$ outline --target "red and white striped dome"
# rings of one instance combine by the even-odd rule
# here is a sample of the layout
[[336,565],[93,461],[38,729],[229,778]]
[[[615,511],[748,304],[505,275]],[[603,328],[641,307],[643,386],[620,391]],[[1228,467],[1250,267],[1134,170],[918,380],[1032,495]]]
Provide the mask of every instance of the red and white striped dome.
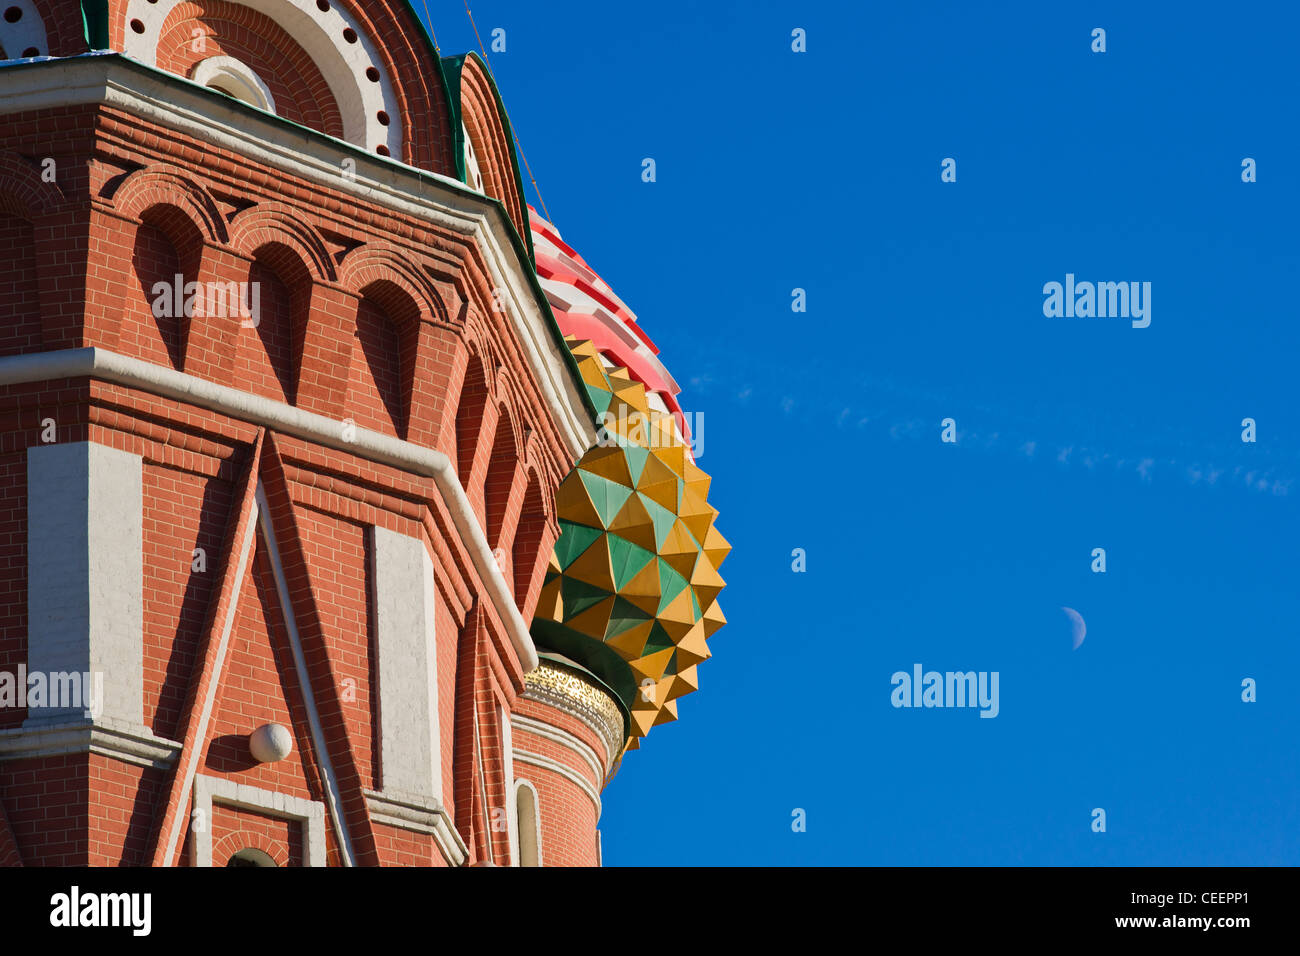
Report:
[[604,280],[594,272],[581,256],[563,241],[557,229],[530,205],[529,210],[537,273],[562,333],[593,342],[609,367],[621,366],[646,387],[648,401],[653,410],[672,415],[690,451],[691,446],[689,423],[678,401],[679,387],[658,356],[658,349],[638,324],[637,317]]

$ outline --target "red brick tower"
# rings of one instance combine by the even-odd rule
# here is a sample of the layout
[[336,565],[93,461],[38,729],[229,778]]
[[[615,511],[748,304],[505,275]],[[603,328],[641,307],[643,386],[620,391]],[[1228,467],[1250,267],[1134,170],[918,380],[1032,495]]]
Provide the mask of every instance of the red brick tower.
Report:
[[[595,414],[534,272],[529,224],[511,138],[491,79],[476,57],[442,61],[410,8],[399,0],[99,0],[3,0],[0,39],[0,365],[0,863],[31,865],[332,865],[509,863],[538,856],[537,802],[521,845],[513,770],[511,715],[523,714],[529,754],[584,741],[611,762],[625,743],[618,705],[594,705],[590,720],[614,735],[599,741],[579,716],[551,717],[522,696],[539,659],[528,628],[559,531],[554,498],[561,481],[596,438]],[[541,784],[549,862],[596,863],[596,818],[590,803],[570,820]]]

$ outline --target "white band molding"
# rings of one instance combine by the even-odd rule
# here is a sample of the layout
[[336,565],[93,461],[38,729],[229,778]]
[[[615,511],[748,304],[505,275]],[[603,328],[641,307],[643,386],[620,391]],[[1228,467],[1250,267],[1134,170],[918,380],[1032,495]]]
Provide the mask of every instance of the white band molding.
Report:
[[201,407],[413,473],[432,477],[512,642],[525,673],[538,665],[538,656],[527,626],[518,609],[449,458],[445,453],[365,429],[348,430],[352,440],[344,440],[343,422],[100,348],[91,347],[0,357],[0,385],[26,384],[57,379],[86,377],[134,388]]

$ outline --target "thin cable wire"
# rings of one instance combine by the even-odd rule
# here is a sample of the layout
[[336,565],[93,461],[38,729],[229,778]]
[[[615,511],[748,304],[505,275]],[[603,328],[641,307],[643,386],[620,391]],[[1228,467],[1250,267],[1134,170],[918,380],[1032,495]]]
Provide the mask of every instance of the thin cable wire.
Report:
[[423,0],[423,5],[426,16],[426,23],[436,51],[440,56],[440,49],[436,37],[436,33],[434,29],[432,20],[428,5],[428,0]]
[[[502,108],[512,135],[524,166],[538,199],[544,215],[548,222],[554,224],[546,205],[539,186],[528,162],[519,136],[514,126],[508,110],[502,100]],[[465,8],[479,47],[482,59],[495,85],[497,81],[469,6],[469,0],[465,0]]]

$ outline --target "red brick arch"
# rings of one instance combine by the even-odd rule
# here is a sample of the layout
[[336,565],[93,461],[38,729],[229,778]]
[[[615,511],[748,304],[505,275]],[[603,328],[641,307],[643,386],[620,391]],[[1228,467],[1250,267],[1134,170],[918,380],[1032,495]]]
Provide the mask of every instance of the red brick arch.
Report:
[[484,190],[488,195],[501,201],[508,215],[521,236],[529,235],[529,225],[526,210],[515,176],[513,148],[497,106],[497,100],[486,70],[478,57],[472,54],[465,57],[461,75],[460,92],[462,117],[468,132],[484,181]]
[[229,243],[233,250],[245,258],[254,259],[260,251],[272,246],[289,250],[314,281],[334,283],[337,279],[337,270],[326,244],[318,231],[286,204],[272,202],[256,205],[237,214],[231,222]]
[[56,0],[33,0],[34,5],[40,14],[45,28],[49,55],[54,56],[69,56],[84,53],[89,49],[85,34],[85,24],[82,10],[79,4],[72,4]]
[[343,287],[359,297],[378,284],[390,286],[399,291],[414,305],[421,321],[449,321],[446,307],[433,284],[409,258],[393,247],[377,243],[370,243],[350,251],[338,268],[338,281]]
[[144,220],[147,212],[161,208],[176,210],[190,223],[205,243],[222,244],[228,241],[229,233],[226,224],[214,199],[202,185],[182,173],[163,166],[150,166],[129,175],[113,194],[112,200],[114,208],[123,218],[138,222]]
[[[525,469],[524,495],[511,546],[512,550],[513,592],[517,606],[527,619],[531,619],[554,541],[558,538],[558,521],[555,517],[553,495],[541,477],[542,469],[526,464]],[[530,440],[530,455],[536,452]]]
[[457,404],[453,411],[455,426],[455,461],[462,486],[468,488],[487,410],[495,405],[490,383],[486,373],[488,366],[484,359],[482,347],[476,339],[470,338],[465,344],[465,362],[460,384]]
[[224,836],[213,846],[211,859],[214,867],[225,866],[228,860],[236,853],[245,849],[261,850],[273,859],[277,867],[287,867],[290,863],[288,848],[262,834],[242,828]]
[[16,153],[8,150],[0,150],[0,211],[32,222],[41,217],[58,211],[65,204],[65,197],[56,184],[43,181],[38,170]]
[[[163,25],[156,53],[158,68],[188,78],[199,62],[213,56],[225,55],[240,60],[253,70],[272,92],[277,115],[341,139],[344,129],[339,107],[322,73],[308,53],[274,20],[250,6],[219,0],[196,0],[179,5],[169,13]],[[196,29],[204,32],[204,50],[193,51],[193,33]]]
[[454,175],[448,96],[441,79],[442,72],[423,36],[424,27],[411,16],[412,6],[387,0],[332,0],[345,8],[363,24],[376,42],[383,69],[392,80],[398,107],[404,127],[403,160],[411,165],[447,175]]
[[505,419],[508,425],[511,444],[509,451],[512,461],[521,462],[523,441],[521,418],[513,402],[498,390],[496,400],[496,407],[498,420]]
[[524,429],[529,417],[525,411],[531,407],[524,397],[515,376],[507,366],[502,366],[496,373],[495,391],[498,401],[508,407],[513,426],[516,455],[522,457],[525,446],[525,438]]
[[[114,272],[103,300],[108,322],[115,330],[112,341],[132,355],[166,366],[182,368],[192,328],[191,318],[179,314],[163,319],[142,314],[129,298],[135,283],[147,281],[137,257],[143,249],[154,255],[176,256],[176,269],[188,281],[199,279],[205,249],[219,247],[229,238],[226,224],[213,197],[202,184],[182,172],[163,165],[153,165],[130,174],[112,194],[111,201],[116,217],[112,224],[123,259],[123,270]],[[149,229],[157,229],[163,236],[158,243],[148,237]],[[152,278],[169,282],[171,269],[166,275],[156,275]]]

